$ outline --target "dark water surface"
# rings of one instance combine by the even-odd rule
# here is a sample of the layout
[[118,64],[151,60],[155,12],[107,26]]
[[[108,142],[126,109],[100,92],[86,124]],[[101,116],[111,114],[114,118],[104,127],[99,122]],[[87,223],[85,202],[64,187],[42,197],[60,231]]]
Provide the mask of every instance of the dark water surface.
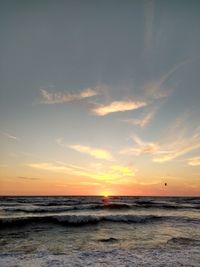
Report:
[[196,197],[111,197],[107,198],[97,197],[0,197],[0,267],[33,266],[156,266],[200,266],[200,198]]

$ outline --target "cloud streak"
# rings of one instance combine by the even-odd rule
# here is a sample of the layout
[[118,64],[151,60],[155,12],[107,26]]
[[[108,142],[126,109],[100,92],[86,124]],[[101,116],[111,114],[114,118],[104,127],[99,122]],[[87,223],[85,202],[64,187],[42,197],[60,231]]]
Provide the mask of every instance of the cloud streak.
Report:
[[89,146],[85,146],[77,144],[73,145],[69,145],[69,149],[70,148],[78,152],[82,153],[87,154],[98,159],[111,160],[113,160],[113,156],[112,155],[109,151],[102,149],[94,148]]
[[[178,70],[182,67],[191,62],[191,60],[186,60],[178,64],[173,67],[156,81],[147,81],[144,85],[142,89],[142,94],[140,97],[141,100],[127,99],[116,101],[111,102],[106,104],[90,103],[89,110],[94,114],[98,116],[104,116],[108,115],[112,113],[120,112],[124,112],[139,109],[143,107],[148,106],[153,102],[158,100],[164,98],[168,97],[172,91],[172,89],[164,89],[164,83]],[[146,114],[142,117],[137,119],[131,119],[127,120],[128,123],[136,125],[140,127],[145,127],[152,119],[155,113],[155,109],[151,112]],[[154,8],[153,0],[149,6],[151,13]],[[153,17],[153,12],[152,15]]]
[[[120,152],[122,154],[133,155],[138,156],[144,154],[148,154],[152,156],[154,162],[161,163],[173,160],[174,159],[186,154],[189,152],[194,150],[200,148],[200,134],[198,131],[189,137],[187,136],[182,136],[182,134],[181,133],[179,137],[177,136],[171,137],[171,138],[164,142],[148,142],[141,140],[138,136],[134,136],[133,139],[135,145],[132,146],[134,147],[122,149]],[[194,165],[199,163],[198,158],[189,161],[190,165],[194,166]]]
[[160,145],[161,149],[160,150],[154,158],[153,161],[162,163],[163,162],[170,161],[174,159],[184,155],[190,152],[199,148],[200,148],[200,128],[196,128],[192,133],[187,131],[187,129],[182,127],[182,123],[183,125],[185,120],[177,119],[174,126],[169,131],[168,135],[169,137],[161,141],[160,140]]
[[150,112],[145,114],[139,118],[136,118],[124,120],[126,122],[132,125],[135,125],[140,127],[143,128],[149,124],[152,120],[155,114],[155,110],[154,110]]
[[92,110],[90,111],[96,115],[101,116],[109,115],[107,114],[118,112],[123,112],[138,109],[142,107],[146,106],[146,103],[142,101],[125,100],[123,101],[114,101],[109,104],[105,105],[103,105],[93,104],[93,105],[90,110]]
[[171,93],[173,91],[172,87],[171,89],[164,88],[164,85],[167,80],[177,71],[181,68],[190,63],[194,61],[191,58],[190,60],[186,60],[181,62],[173,67],[167,72],[163,75],[162,75],[160,79],[153,81],[148,81],[144,84],[143,89],[143,97],[146,99],[148,99],[148,102],[154,100],[152,101],[168,97]]
[[150,155],[157,153],[159,151],[160,147],[158,143],[150,142],[148,142],[144,141],[137,136],[136,135],[132,137],[132,138],[135,144],[136,145],[130,148],[126,148],[121,150],[120,153],[121,154],[135,155],[138,156],[142,154],[152,154]]
[[77,101],[88,98],[98,95],[98,91],[97,88],[88,88],[80,92],[75,93],[65,92],[50,92],[48,91],[49,90],[43,89],[40,90],[42,99],[41,99],[40,103],[47,104],[60,104],[64,103]]
[[81,153],[90,155],[91,156],[98,159],[102,159],[110,161],[114,160],[112,155],[109,151],[104,149],[96,148],[89,146],[85,146],[80,144],[76,144],[70,145],[64,143],[62,139],[63,138],[58,138],[57,140],[56,138],[56,143],[61,146],[67,148],[69,148]]
[[188,165],[193,166],[200,166],[200,157],[198,156],[199,157],[195,157],[188,159]]
[[15,141],[19,140],[19,138],[15,136],[14,135],[7,132],[1,131],[2,134],[8,138],[13,140],[17,140]]
[[67,171],[70,169],[65,166],[57,164],[55,164],[47,162],[43,162],[41,163],[32,163],[28,164],[28,166],[33,168],[45,170],[50,171],[60,172]]
[[60,173],[68,175],[72,175],[82,177],[88,177],[93,178],[89,169],[84,168],[80,166],[78,166],[71,164],[66,164],[63,162],[56,161],[52,162],[41,162],[31,163],[27,164],[27,166],[33,168],[51,172]]
[[63,173],[67,175],[72,175],[80,177],[85,177],[90,178],[98,182],[111,183],[116,184],[125,182],[124,181],[124,179],[126,179],[134,177],[135,175],[136,170],[132,167],[121,165],[102,166],[102,168],[96,169],[97,168],[85,167],[78,166],[76,165],[66,164],[62,162],[39,162],[35,163],[31,163],[27,164],[28,167],[59,173]]
[[18,179],[27,180],[40,180],[40,178],[28,177],[17,177]]

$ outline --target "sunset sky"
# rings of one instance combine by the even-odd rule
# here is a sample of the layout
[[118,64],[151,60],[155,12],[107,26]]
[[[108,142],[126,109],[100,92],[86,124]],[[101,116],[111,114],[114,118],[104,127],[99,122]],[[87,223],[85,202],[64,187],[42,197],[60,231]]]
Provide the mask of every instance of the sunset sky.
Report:
[[1,149],[0,162],[0,195],[97,195],[101,194],[116,195],[200,195],[200,29],[200,1],[169,0],[149,1],[119,0],[47,0],[19,0],[15,1],[3,0],[0,4],[0,142]]

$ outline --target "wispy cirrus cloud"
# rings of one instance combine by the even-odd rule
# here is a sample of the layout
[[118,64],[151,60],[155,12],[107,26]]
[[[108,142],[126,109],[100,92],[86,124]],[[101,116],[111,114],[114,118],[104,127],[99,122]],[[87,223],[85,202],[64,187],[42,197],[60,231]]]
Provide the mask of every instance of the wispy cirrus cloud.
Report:
[[134,135],[132,138],[135,144],[133,147],[125,148],[120,151],[120,154],[136,155],[137,156],[143,154],[154,154],[159,151],[160,147],[158,143],[150,142],[145,141],[138,137],[139,136]]
[[28,166],[33,168],[45,170],[50,171],[57,171],[55,172],[60,171],[58,172],[63,171],[67,171],[70,169],[66,167],[66,166],[58,164],[54,164],[50,162],[40,162],[38,163],[32,163],[28,164]]
[[193,166],[200,166],[200,156],[196,156],[198,157],[193,157],[189,159],[188,160],[188,165]]
[[57,144],[63,147],[72,149],[78,152],[90,155],[91,156],[98,159],[108,160],[109,161],[114,159],[111,153],[107,150],[93,147],[89,146],[82,145],[80,144],[76,144],[70,145],[63,142],[62,138],[57,138],[59,139],[56,139]]
[[18,141],[20,139],[18,137],[8,132],[2,131],[1,130],[1,134],[5,136],[10,139]]
[[155,114],[155,109],[149,112],[144,114],[138,118],[127,119],[123,121],[128,123],[129,123],[129,124],[138,126],[142,128],[146,127],[153,119]]
[[144,101],[125,100],[121,100],[123,101],[114,101],[108,104],[102,105],[104,104],[95,104],[91,105],[90,110],[90,111],[96,115],[100,116],[104,116],[109,114],[112,113],[119,112],[123,112],[138,109],[147,105]]
[[122,184],[125,182],[129,181],[134,177],[137,170],[133,167],[121,165],[112,165],[106,168],[105,167],[101,170],[100,170],[94,175],[95,179],[103,181],[108,183],[115,184]]
[[129,166],[119,165],[113,165],[109,168],[112,169],[112,170],[117,172],[123,174],[123,176],[135,176],[135,172],[137,171]]
[[[89,110],[94,114],[98,116],[103,116],[107,115],[111,113],[119,112],[123,112],[132,110],[136,110],[143,107],[150,105],[156,101],[166,98],[170,95],[173,90],[172,88],[165,88],[165,82],[178,70],[185,65],[191,62],[191,60],[186,60],[171,68],[168,72],[164,73],[160,78],[156,80],[152,80],[145,82],[141,88],[139,96],[138,96],[140,100],[136,100],[131,97],[127,101],[127,99],[117,101],[113,101],[107,104],[90,103]],[[143,127],[148,124],[155,114],[156,108],[155,110],[149,113],[145,114],[143,118],[129,120],[130,123]]]
[[64,162],[55,161],[53,162],[41,162],[31,163],[27,164],[28,167],[54,172],[58,173],[62,173],[70,175],[80,176],[89,177],[91,176],[89,171],[86,169],[80,166],[73,165],[69,164],[65,164]]
[[23,177],[19,176],[21,177],[17,177],[18,179],[25,180],[40,180],[40,178],[30,177]]
[[177,72],[175,71],[177,71],[186,65],[194,61],[191,58],[190,60],[186,60],[181,62],[170,69],[165,73],[158,79],[157,80],[153,80],[147,81],[144,85],[142,90],[142,94],[144,98],[148,102],[154,101],[157,100],[168,97],[172,92],[173,90],[173,88],[169,88],[171,89],[165,87],[165,82],[169,79],[173,77],[171,76]]
[[85,146],[77,144],[73,145],[69,145],[69,149],[70,148],[78,152],[82,153],[87,154],[98,159],[111,160],[113,160],[113,158],[112,154],[108,151],[103,149],[95,148],[89,146]]
[[154,81],[149,81],[144,84],[143,91],[143,96],[148,102],[157,101],[161,99],[165,98],[169,96],[172,90],[173,89],[165,89],[163,85],[165,81],[162,76],[162,78],[160,80]]
[[164,162],[169,161],[184,155],[190,152],[199,148],[200,148],[200,127],[192,128],[194,129],[189,131],[189,130],[185,124],[185,122],[189,120],[189,113],[185,113],[182,117],[176,119],[170,130],[166,133],[166,137],[162,140],[160,141],[161,149],[159,153],[154,157],[153,161],[158,162]]
[[50,92],[50,91],[46,89],[42,89],[40,90],[41,94],[41,98],[40,103],[47,104],[60,104],[70,102],[72,102],[88,98],[95,96],[99,94],[98,89],[97,87],[93,88],[88,88],[81,91],[75,93],[67,92]]
[[[187,153],[196,149],[200,148],[200,132],[199,134],[198,129],[193,133],[194,134],[189,136],[185,136],[181,133],[180,132],[180,136],[172,136],[167,140],[155,142],[149,142],[141,140],[139,137],[135,136],[134,135],[133,140],[135,144],[130,148],[126,148],[121,150],[120,153],[123,154],[134,155],[138,156],[143,154],[147,154],[151,155],[154,162],[162,163],[165,162],[170,161],[183,155],[187,154]],[[198,159],[197,158],[196,161],[196,165],[198,161]],[[195,164],[195,160],[194,159],[193,164]]]
[[134,177],[137,170],[133,167],[121,165],[113,165],[105,166],[105,165],[100,168],[96,169],[95,167],[91,168],[90,166],[86,166],[84,167],[71,164],[65,164],[64,162],[60,162],[56,161],[57,162],[43,162],[31,163],[27,164],[28,167],[59,173],[63,173],[67,175],[72,175],[80,177],[84,177],[91,178],[93,183],[94,180],[98,182],[114,183],[118,184],[119,183],[123,183],[126,179]]
[[192,136],[190,140],[186,139],[181,139],[183,140],[178,143],[174,142],[174,143],[162,146],[164,147],[162,148],[166,148],[166,149],[162,151],[162,149],[158,154],[157,152],[157,156],[152,159],[154,160],[152,161],[161,163],[163,162],[170,161],[176,158],[186,154],[196,149],[200,148],[200,136],[198,137]]

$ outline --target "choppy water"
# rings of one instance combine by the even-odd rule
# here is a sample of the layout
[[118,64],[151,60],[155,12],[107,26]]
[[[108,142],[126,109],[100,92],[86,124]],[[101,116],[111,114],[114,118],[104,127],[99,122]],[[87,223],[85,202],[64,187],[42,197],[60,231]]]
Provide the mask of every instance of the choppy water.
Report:
[[196,266],[200,266],[200,198],[186,197],[111,197],[107,198],[97,197],[0,197],[0,267],[33,266],[42,266],[46,267],[55,266]]

